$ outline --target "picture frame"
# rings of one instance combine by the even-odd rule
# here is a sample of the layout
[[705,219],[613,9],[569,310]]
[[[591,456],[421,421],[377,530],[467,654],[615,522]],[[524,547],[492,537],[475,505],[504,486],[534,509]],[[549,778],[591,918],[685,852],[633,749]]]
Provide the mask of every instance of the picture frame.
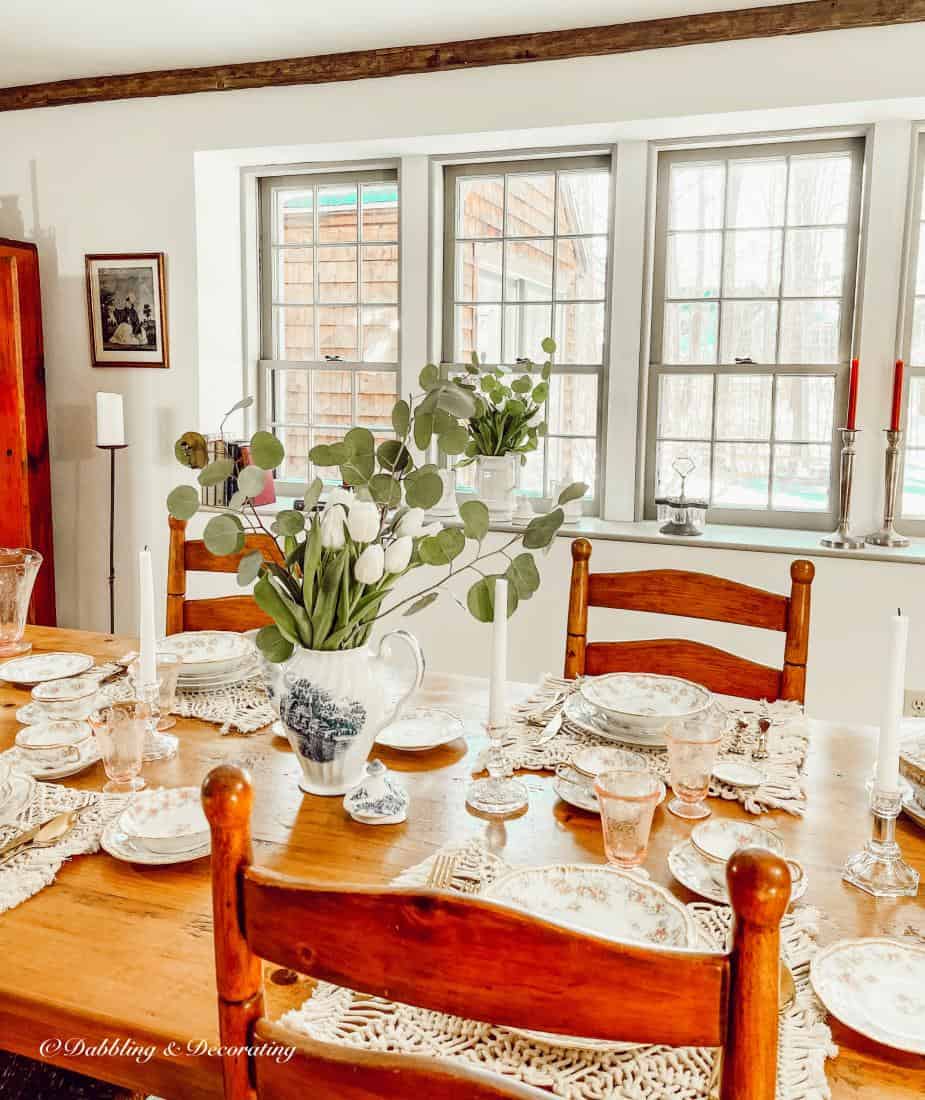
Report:
[[169,368],[165,273],[165,254],[160,252],[85,254],[91,359],[93,367],[142,367]]

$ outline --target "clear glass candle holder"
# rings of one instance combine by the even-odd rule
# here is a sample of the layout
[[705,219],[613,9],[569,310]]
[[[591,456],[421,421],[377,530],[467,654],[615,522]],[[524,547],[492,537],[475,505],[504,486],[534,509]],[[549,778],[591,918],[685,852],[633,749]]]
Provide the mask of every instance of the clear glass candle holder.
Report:
[[130,793],[141,789],[146,785],[140,774],[142,766],[147,723],[138,703],[127,703],[98,709],[90,715],[89,721],[99,747],[105,772],[109,780],[103,788],[103,793]]
[[667,741],[671,786],[675,796],[667,805],[667,809],[678,817],[694,821],[709,816],[711,811],[704,801],[708,792],[711,774],[722,736],[722,724],[717,714],[708,712],[706,716],[688,720],[677,720],[669,723],[665,731]]
[[[158,689],[159,714],[156,726],[158,732],[170,729],[176,724],[176,719],[172,714],[176,699],[178,680],[183,663],[182,658],[175,654],[157,652],[155,670]],[[130,680],[136,693],[141,698],[140,667],[140,659],[136,659],[129,667]]]
[[594,784],[600,810],[605,853],[608,862],[619,867],[631,867],[641,865],[646,858],[654,811],[664,791],[661,781],[650,772],[641,770],[610,770],[599,775]]

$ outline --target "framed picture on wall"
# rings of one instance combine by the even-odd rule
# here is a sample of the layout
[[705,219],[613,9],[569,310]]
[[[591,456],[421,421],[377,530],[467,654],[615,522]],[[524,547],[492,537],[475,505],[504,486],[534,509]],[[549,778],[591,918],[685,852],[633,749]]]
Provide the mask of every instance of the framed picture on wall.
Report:
[[169,366],[167,330],[164,253],[136,253],[132,254],[87,254],[85,258],[92,361],[93,367],[152,367],[165,368]]

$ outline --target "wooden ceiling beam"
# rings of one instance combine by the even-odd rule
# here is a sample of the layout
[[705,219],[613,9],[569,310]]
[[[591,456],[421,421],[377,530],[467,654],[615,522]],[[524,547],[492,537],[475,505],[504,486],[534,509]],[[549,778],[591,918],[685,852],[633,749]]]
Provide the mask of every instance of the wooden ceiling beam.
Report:
[[294,85],[306,85],[615,54],[710,43],[902,24],[925,21],[925,0],[805,0],[801,2],[592,27],[485,38],[437,44],[404,46],[267,61],[62,80],[0,89],[0,112],[113,100]]

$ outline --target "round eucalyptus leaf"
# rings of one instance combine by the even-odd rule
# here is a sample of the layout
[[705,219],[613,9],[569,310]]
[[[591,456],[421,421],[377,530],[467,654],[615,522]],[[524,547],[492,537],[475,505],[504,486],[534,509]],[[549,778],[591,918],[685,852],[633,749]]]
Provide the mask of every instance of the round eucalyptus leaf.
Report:
[[247,497],[259,496],[264,490],[266,481],[265,470],[258,466],[250,465],[243,467],[238,476],[238,489]]
[[239,490],[232,495],[227,504],[227,508],[232,511],[240,511],[243,507],[247,499],[246,495]]
[[434,413],[433,429],[436,435],[440,435],[458,425],[458,419],[439,407]]
[[525,552],[516,556],[508,567],[506,574],[512,585],[516,588],[519,598],[527,599],[535,593],[540,585],[540,576],[532,554]]
[[542,350],[548,355],[552,355],[556,350],[557,345],[554,339],[550,337],[547,337],[542,340],[541,345]]
[[198,479],[201,486],[214,486],[226,480],[234,471],[234,462],[230,459],[219,459],[212,462],[200,471]]
[[277,626],[273,625],[267,625],[260,629],[255,638],[256,644],[262,655],[269,661],[273,663],[281,663],[287,660],[292,654],[294,647],[292,643],[283,637]]
[[576,482],[569,485],[561,491],[558,497],[557,504],[564,505],[572,501],[582,499],[585,495],[588,489],[588,484],[581,482]]
[[174,448],[175,457],[182,465],[195,469],[204,469],[208,463],[208,446],[204,436],[197,432],[185,432],[176,442]]
[[189,520],[198,510],[200,501],[199,494],[194,487],[187,485],[181,485],[172,490],[167,498],[167,508],[170,515],[180,520]]
[[433,364],[427,364],[421,371],[419,375],[419,383],[422,389],[429,390],[438,384],[440,377],[440,373],[438,367]]
[[381,467],[388,471],[396,470],[403,471],[412,461],[410,452],[405,445],[396,439],[389,439],[381,443],[377,451],[377,458]]
[[410,408],[407,402],[399,399],[393,407],[391,414],[391,419],[393,428],[399,437],[404,438],[407,434],[410,423]]
[[450,381],[444,381],[439,386],[437,402],[439,408],[459,418],[468,419],[473,416],[475,405],[473,390]]
[[480,499],[464,502],[458,509],[463,522],[466,537],[481,542],[489,531],[489,512],[487,507]]
[[254,550],[242,557],[239,563],[237,573],[237,582],[241,587],[246,587],[253,583],[257,578],[263,565],[263,558],[260,551]]
[[243,549],[245,538],[243,527],[237,516],[227,513],[222,513],[211,518],[206,525],[203,532],[203,541],[208,551],[215,556],[224,556],[236,553]]
[[464,533],[457,527],[448,527],[440,531],[435,537],[446,555],[448,561],[452,561],[464,550],[466,541]]
[[[494,575],[481,578],[471,586],[467,594],[467,605],[470,612],[478,621],[488,623],[492,622],[494,618],[494,606],[495,584],[498,577]],[[517,608],[519,601],[517,591],[513,584],[508,584],[508,595],[507,616],[511,616]]]
[[541,369],[541,377],[543,381],[548,382],[552,372],[552,363],[547,361]]
[[272,470],[281,464],[285,456],[285,451],[283,445],[272,433],[265,431],[258,431],[252,437],[250,443],[250,453],[253,464],[265,470]]
[[432,591],[422,596],[411,604],[404,612],[404,616],[415,614],[434,603],[439,597],[440,593],[437,591]]
[[417,447],[421,450],[426,450],[430,443],[433,431],[433,424],[434,418],[432,413],[423,413],[419,410],[416,415],[414,421],[414,440]]
[[511,384],[511,389],[517,393],[524,394],[530,391],[533,385],[532,381],[528,375],[525,375],[514,380]]
[[443,495],[443,482],[436,473],[427,472],[416,478],[406,486],[406,499],[409,507],[419,507],[426,510],[435,506]]
[[353,454],[339,465],[343,482],[351,486],[366,485],[373,474],[375,467],[375,457],[372,451]]
[[385,473],[377,473],[370,479],[368,487],[375,503],[391,507],[397,507],[401,502],[401,486],[398,480]]
[[468,433],[465,427],[458,425],[440,434],[437,441],[439,450],[447,455],[454,456],[462,453],[465,449],[468,439]]
[[316,466],[322,468],[328,468],[337,465],[332,452],[332,447],[327,444],[318,444],[310,449],[309,454],[310,461]]
[[296,510],[283,510],[278,513],[276,517],[273,525],[275,532],[283,536],[295,536],[304,530],[305,522],[305,517],[303,512]]
[[544,548],[550,544],[557,531],[564,521],[564,512],[558,507],[550,512],[536,517],[528,524],[523,536],[522,543],[525,549],[531,550]]
[[369,429],[362,427],[355,427],[346,433],[343,443],[356,455],[373,454],[375,450],[375,442],[373,434]]
[[547,400],[549,393],[549,386],[545,381],[537,384],[534,388],[531,395],[533,401],[538,404],[542,404]]

